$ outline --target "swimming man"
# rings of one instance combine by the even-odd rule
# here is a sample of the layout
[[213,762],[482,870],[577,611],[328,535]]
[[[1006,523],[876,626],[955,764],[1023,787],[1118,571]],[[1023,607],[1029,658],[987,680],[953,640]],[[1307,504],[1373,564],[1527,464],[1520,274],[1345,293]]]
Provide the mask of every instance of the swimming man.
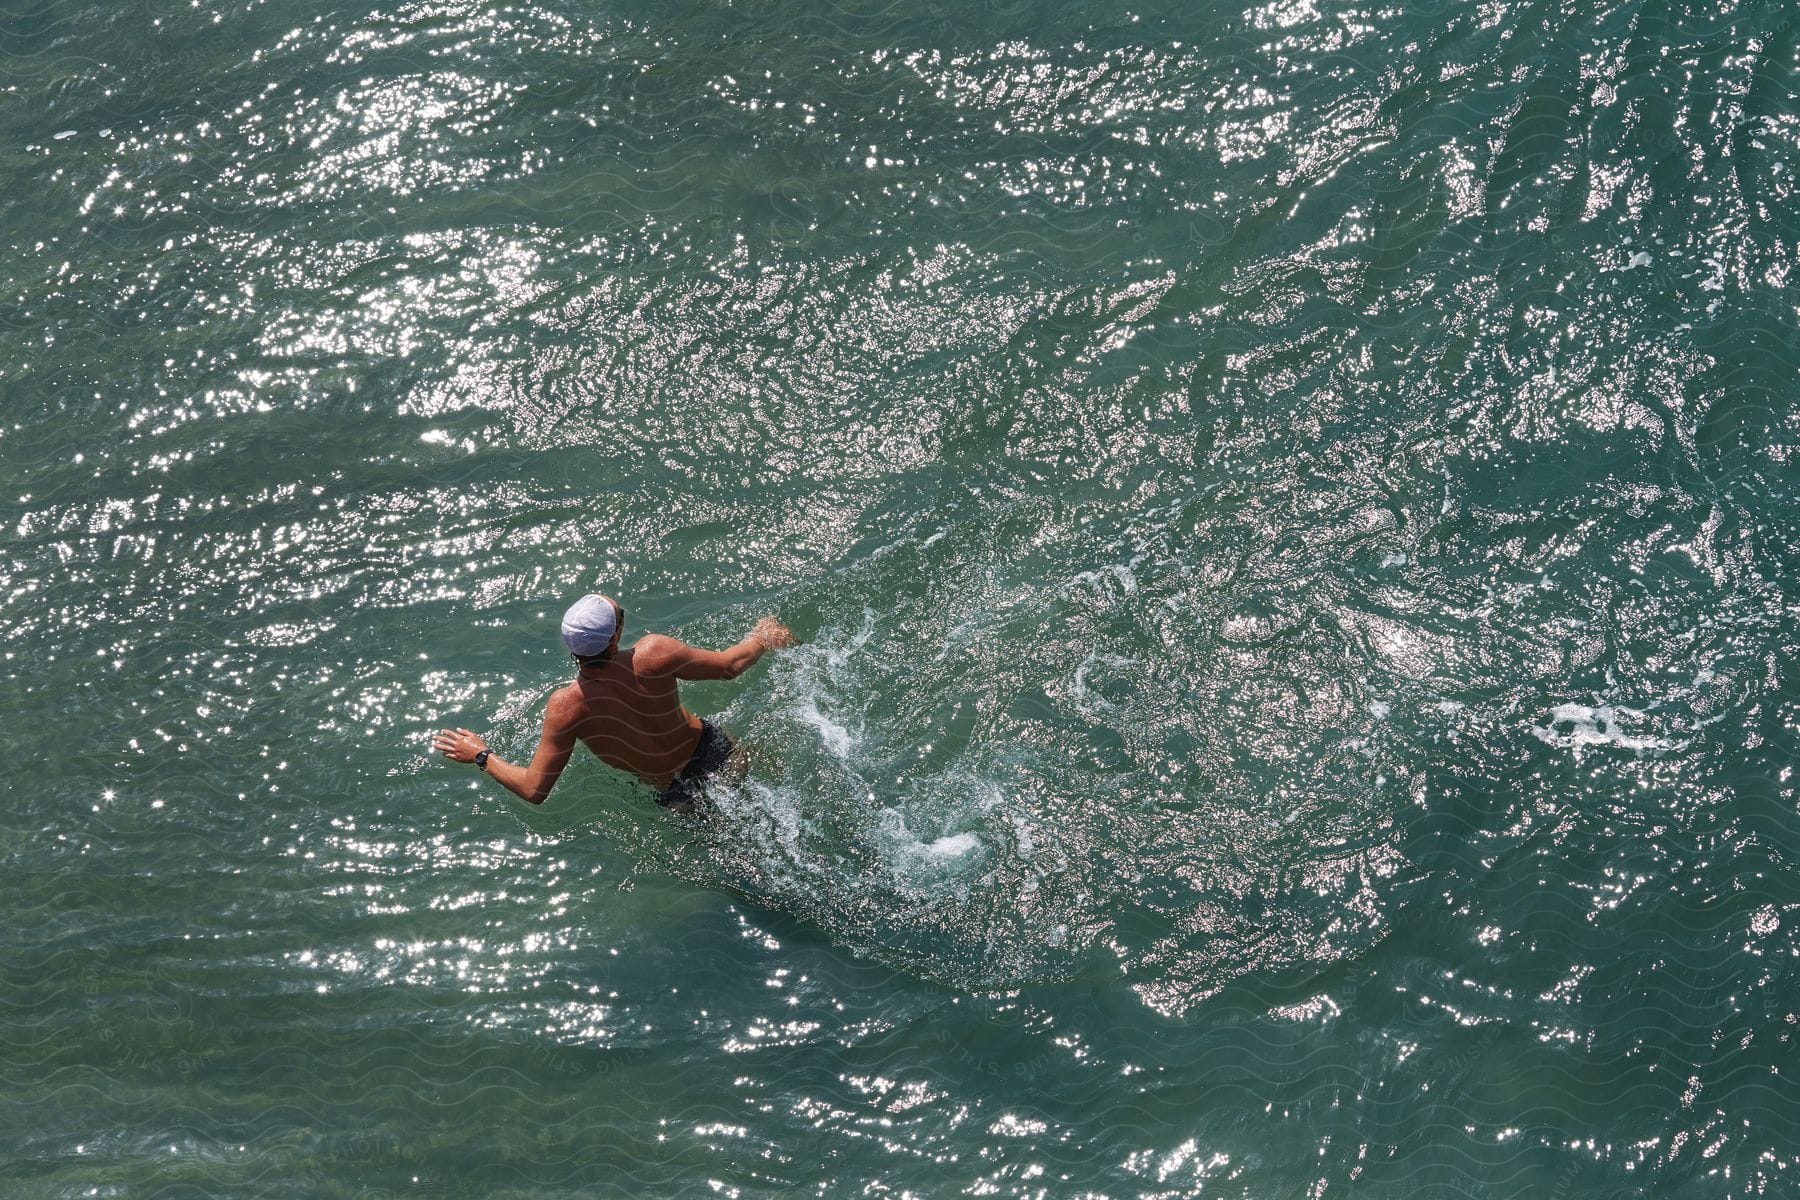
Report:
[[656,791],[659,805],[690,812],[706,779],[727,768],[739,779],[746,769],[732,739],[713,724],[688,712],[679,701],[678,680],[735,679],[769,650],[796,645],[792,633],[772,616],[761,619],[745,639],[724,652],[701,649],[664,635],[646,634],[625,651],[619,648],[625,611],[609,597],[590,594],[573,603],[562,619],[562,638],[578,665],[577,677],[550,696],[539,744],[528,766],[516,766],[488,752],[484,738],[466,729],[438,731],[432,747],[455,762],[472,763],[530,804],[542,804],[562,772],[578,739],[606,764],[636,776]]

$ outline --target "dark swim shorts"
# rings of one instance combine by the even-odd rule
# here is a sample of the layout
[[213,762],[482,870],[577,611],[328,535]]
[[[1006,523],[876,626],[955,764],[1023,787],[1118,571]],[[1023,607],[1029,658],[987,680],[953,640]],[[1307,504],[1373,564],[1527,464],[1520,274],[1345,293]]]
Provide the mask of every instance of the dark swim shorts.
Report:
[[702,718],[702,733],[693,753],[687,764],[670,785],[656,797],[657,803],[665,807],[688,808],[699,798],[706,780],[723,769],[735,747],[733,739],[708,721]]

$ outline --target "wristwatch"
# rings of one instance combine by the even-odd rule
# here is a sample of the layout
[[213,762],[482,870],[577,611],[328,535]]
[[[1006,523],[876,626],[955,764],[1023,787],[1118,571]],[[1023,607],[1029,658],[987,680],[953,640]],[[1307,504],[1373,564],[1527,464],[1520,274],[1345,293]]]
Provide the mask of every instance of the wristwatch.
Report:
[[484,748],[477,753],[473,761],[477,768],[485,773],[487,760],[490,756],[490,751]]

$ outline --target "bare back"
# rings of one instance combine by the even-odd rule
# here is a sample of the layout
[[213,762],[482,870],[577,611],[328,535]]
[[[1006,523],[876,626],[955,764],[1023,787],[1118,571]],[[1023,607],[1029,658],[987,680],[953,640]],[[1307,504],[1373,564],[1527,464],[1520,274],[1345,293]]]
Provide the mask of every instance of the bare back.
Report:
[[645,638],[632,648],[620,651],[602,668],[584,668],[576,680],[557,692],[551,703],[553,715],[607,765],[634,774],[659,791],[667,787],[692,756],[702,731],[701,721],[680,703],[677,674],[658,659],[653,638]]

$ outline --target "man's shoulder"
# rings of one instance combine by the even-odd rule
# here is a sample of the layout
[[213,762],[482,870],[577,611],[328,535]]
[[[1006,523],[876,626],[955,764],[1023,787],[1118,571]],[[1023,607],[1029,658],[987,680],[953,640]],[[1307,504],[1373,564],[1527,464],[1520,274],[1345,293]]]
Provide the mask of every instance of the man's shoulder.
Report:
[[585,703],[579,684],[572,682],[556,689],[551,695],[547,704],[547,715],[553,722],[558,721],[569,722],[579,719],[585,709]]
[[633,644],[633,663],[640,674],[648,670],[653,673],[658,666],[664,665],[677,658],[688,647],[677,639],[662,634],[646,633]]

